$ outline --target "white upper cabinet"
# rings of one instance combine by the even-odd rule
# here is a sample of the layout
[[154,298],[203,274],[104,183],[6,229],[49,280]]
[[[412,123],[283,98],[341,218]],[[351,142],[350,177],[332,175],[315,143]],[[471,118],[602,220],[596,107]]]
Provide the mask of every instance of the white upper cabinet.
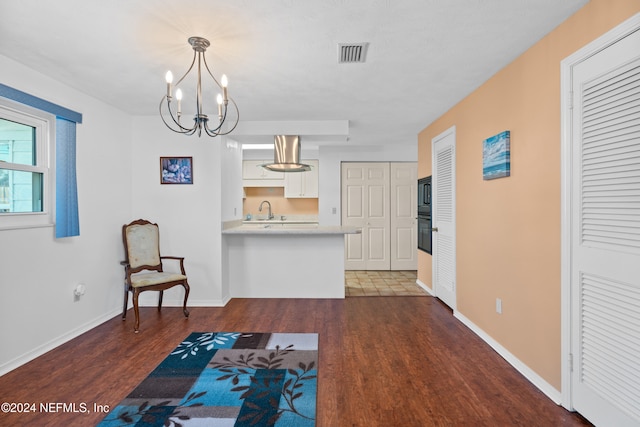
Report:
[[265,160],[243,160],[243,187],[283,187],[285,184],[285,174],[281,172],[275,172],[265,169],[260,165],[271,163],[273,161]]
[[284,178],[285,184],[285,198],[319,198],[319,193],[318,189],[319,175],[318,171],[319,165],[319,160],[301,160],[301,163],[310,165],[311,169],[310,171],[302,172],[294,172],[286,173]]

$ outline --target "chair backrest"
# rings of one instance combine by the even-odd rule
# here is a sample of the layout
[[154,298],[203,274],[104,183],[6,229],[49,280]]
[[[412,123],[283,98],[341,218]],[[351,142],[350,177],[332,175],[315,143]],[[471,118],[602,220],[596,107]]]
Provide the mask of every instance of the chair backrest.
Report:
[[159,246],[159,229],[157,224],[144,220],[140,219],[123,226],[123,239],[125,250],[125,256],[133,273],[144,269],[162,271]]

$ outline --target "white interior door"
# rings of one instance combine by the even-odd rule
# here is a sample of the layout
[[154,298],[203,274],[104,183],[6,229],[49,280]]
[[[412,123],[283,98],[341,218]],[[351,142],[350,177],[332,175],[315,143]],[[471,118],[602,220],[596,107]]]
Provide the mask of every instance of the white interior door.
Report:
[[344,163],[341,165],[342,199],[342,224],[345,226],[352,226],[361,230],[361,234],[345,234],[345,270],[365,270],[366,267],[365,248],[368,243],[368,235],[364,233],[364,229],[366,222],[366,193],[365,180],[367,168],[365,164],[349,163]]
[[640,32],[636,26],[635,32],[603,50],[593,54],[572,68],[573,108],[571,112],[571,163],[570,167],[571,221],[570,255],[571,311],[571,353],[573,357],[573,370],[571,374],[571,396],[573,407],[596,425],[609,426],[640,426]]
[[363,230],[360,234],[346,234],[345,266],[346,270],[390,270],[390,245],[389,241],[390,233],[389,188],[389,163],[342,163],[342,225],[353,226]]
[[417,210],[417,163],[413,162],[402,163],[398,162],[390,164],[391,228],[391,270],[417,270],[417,222],[416,218]]
[[390,270],[390,223],[389,170],[390,168],[388,163],[374,163],[368,165],[367,174],[367,185],[366,185],[368,197],[367,204],[367,222],[364,230],[368,235],[367,258],[366,269],[371,270]]
[[456,309],[456,210],[455,202],[456,198],[455,191],[455,127],[452,127],[432,140],[432,224],[433,229],[432,250],[432,277],[435,296],[439,298],[446,304],[454,310]]

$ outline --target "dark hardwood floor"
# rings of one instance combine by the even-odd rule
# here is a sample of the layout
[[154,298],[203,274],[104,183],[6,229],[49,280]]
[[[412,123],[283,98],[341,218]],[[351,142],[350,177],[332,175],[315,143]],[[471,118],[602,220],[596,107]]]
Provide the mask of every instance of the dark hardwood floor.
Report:
[[191,318],[184,319],[180,308],[164,308],[160,314],[155,308],[141,308],[141,332],[133,334],[133,312],[124,323],[117,317],[0,378],[0,401],[5,402],[28,403],[75,403],[79,409],[84,402],[91,413],[46,413],[0,414],[0,426],[88,426],[97,424],[105,415],[93,412],[94,404],[113,408],[192,331],[285,332],[318,332],[320,345],[319,361],[317,427],[369,426],[582,426],[590,424],[581,417],[556,405],[526,380],[489,347],[456,319],[448,308],[433,297],[368,297],[339,300],[287,299],[234,299],[224,308],[191,308]]

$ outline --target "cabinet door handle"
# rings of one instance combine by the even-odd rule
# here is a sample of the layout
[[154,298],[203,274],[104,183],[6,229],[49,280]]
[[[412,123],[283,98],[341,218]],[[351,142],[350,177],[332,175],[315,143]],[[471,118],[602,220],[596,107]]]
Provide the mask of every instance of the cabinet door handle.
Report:
[[436,227],[435,227],[430,230],[433,232],[438,232],[438,228]]

